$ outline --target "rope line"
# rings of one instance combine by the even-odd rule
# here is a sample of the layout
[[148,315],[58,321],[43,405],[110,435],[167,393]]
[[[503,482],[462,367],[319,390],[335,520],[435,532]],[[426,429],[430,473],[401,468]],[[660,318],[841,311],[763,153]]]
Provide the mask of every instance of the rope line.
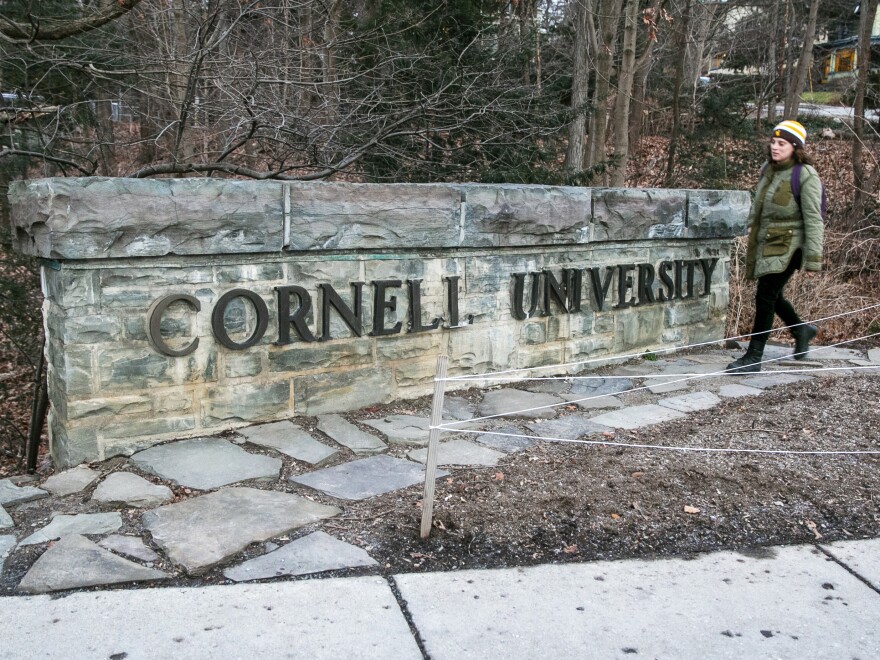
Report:
[[[454,424],[472,423],[486,420],[559,407],[614,395],[612,394],[600,394],[577,399],[563,401],[525,409],[510,411],[459,421],[450,422],[449,425],[442,424],[438,427],[445,430],[455,430]],[[720,371],[704,374],[700,374],[667,381],[663,384],[672,384],[685,382],[701,378],[724,376],[732,377],[755,376],[763,372],[734,372]],[[828,349],[880,335],[880,332],[822,347],[818,347],[814,350]],[[874,369],[878,367],[833,367],[821,368],[825,371],[838,370]],[[783,356],[775,358],[771,358],[758,363],[762,365],[790,358],[790,356]],[[626,390],[626,392],[633,392],[642,391],[651,387],[650,385],[644,385]],[[772,374],[787,373],[783,370],[765,373]],[[664,376],[675,378],[676,374],[669,374]],[[621,394],[624,392],[617,392],[613,394]],[[621,378],[630,378],[628,375]]]
[[705,447],[674,446],[668,445],[655,445],[640,443],[631,443],[603,440],[584,440],[514,434],[488,431],[449,429],[441,425],[437,427],[450,432],[486,435],[491,435],[575,444],[670,451],[689,452],[720,453],[777,454],[802,455],[831,455],[840,456],[863,455],[880,455],[880,450],[791,450],[769,449],[735,448]]
[[[484,374],[475,374],[447,377],[445,381],[489,380],[509,374],[514,374],[518,372],[533,372],[542,370],[557,369],[563,367],[568,368],[600,362],[620,361],[642,357],[646,351],[616,356],[608,356],[575,362],[505,370]],[[658,349],[649,351],[656,355],[713,345],[728,341],[747,338],[753,336],[749,333],[721,339],[679,346]],[[874,309],[880,308],[880,302],[865,307],[787,326],[772,330],[774,332],[788,330],[799,326],[818,323]],[[835,346],[840,344],[836,344],[828,347],[818,347],[810,350],[818,350]],[[873,337],[880,333],[875,333],[862,338]],[[509,376],[502,380],[510,380]]]

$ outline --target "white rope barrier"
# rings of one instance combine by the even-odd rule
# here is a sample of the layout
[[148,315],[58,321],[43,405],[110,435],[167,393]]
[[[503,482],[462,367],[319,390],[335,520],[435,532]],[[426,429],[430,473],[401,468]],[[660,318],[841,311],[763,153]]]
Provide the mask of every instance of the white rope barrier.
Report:
[[[525,413],[556,408],[623,393],[624,391],[607,394],[601,394],[539,406],[479,417],[469,420],[450,422],[439,427],[445,430],[455,430],[455,424],[470,423]],[[659,374],[665,378],[671,378],[674,380],[666,380],[663,384],[668,385],[712,377],[730,377],[739,378],[764,374],[785,374],[787,370],[775,370],[768,372],[734,372],[722,371],[691,375],[678,378],[681,374]],[[814,350],[828,349],[880,335],[879,332],[823,347],[818,347]],[[873,369],[880,368],[880,365],[863,367],[853,366],[820,368],[824,371],[842,370],[851,371],[861,369]],[[783,356],[775,358],[771,358],[760,363],[762,365],[790,358],[792,356]],[[644,385],[626,390],[625,392],[635,392],[649,389],[652,385]],[[645,376],[619,376],[616,378],[645,378]],[[819,371],[815,368],[791,371]],[[605,376],[600,378],[614,378]]]
[[605,440],[588,440],[570,439],[541,436],[535,436],[487,431],[456,429],[449,429],[442,425],[438,427],[448,432],[499,436],[575,444],[670,451],[689,452],[724,453],[775,454],[806,455],[835,455],[839,456],[862,455],[880,455],[880,450],[792,450],[737,448],[699,447],[664,445],[656,445],[640,443],[633,443]]
[[[563,368],[568,368],[600,362],[607,363],[613,361],[621,361],[643,357],[646,351],[616,356],[605,356],[588,360],[566,363],[505,370],[484,374],[475,374],[447,377],[447,381],[489,380],[496,378],[510,382],[514,382],[509,375],[521,372],[530,372]],[[721,339],[679,346],[658,349],[649,351],[654,355],[660,355],[713,345],[729,341],[743,339],[751,337],[751,333]],[[816,324],[842,317],[880,308],[880,302],[865,307],[820,318],[774,329],[770,332],[780,332],[804,325]],[[836,344],[825,347],[814,347],[811,351],[841,345]],[[866,336],[860,339],[874,337],[880,333],[876,333]],[[840,344],[860,340],[854,339]]]

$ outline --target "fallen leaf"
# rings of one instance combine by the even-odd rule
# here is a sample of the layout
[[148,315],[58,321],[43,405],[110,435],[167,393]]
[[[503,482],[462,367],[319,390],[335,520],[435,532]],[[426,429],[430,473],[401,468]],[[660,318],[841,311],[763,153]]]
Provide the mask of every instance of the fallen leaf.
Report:
[[683,507],[683,511],[688,514],[698,514],[700,513],[700,509],[696,507],[690,505],[686,505]]
[[503,472],[496,472],[494,476],[494,480],[497,481],[502,481],[504,480],[504,476]]
[[603,436],[608,437],[614,437],[614,432],[610,431],[606,431],[602,433]]
[[823,535],[818,531],[816,523],[808,519],[804,521],[806,525],[814,535],[816,540],[823,538]]
[[632,473],[631,472],[631,477],[637,479],[643,477],[645,473],[641,471],[637,471]]
[[578,546],[576,545],[568,545],[563,548],[563,552],[566,554],[574,554],[578,552]]
[[611,516],[611,518],[617,520],[618,518],[619,520],[621,516],[620,515],[616,513],[612,513]]

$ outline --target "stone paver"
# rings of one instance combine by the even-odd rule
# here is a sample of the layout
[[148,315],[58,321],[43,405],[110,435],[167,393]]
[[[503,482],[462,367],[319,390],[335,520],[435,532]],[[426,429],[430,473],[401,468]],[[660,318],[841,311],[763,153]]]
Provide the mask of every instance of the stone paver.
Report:
[[12,535],[0,535],[0,575],[2,572],[6,559],[16,545],[16,538]]
[[277,478],[282,464],[281,459],[251,454],[224,440],[208,438],[196,438],[153,447],[133,455],[130,460],[141,469],[185,487],[206,490],[254,478]]
[[867,359],[872,362],[876,364],[880,364],[880,348],[874,348],[867,351]]
[[666,362],[657,360],[658,361],[649,361],[641,364],[623,365],[614,368],[612,372],[613,376],[636,377],[657,373]]
[[686,360],[702,364],[709,364],[726,366],[732,359],[731,354],[727,352],[712,352],[703,354],[687,355]]
[[810,546],[772,548],[769,558],[754,558],[733,552],[711,553],[692,559],[630,560],[549,565],[488,571],[475,570],[397,575],[394,579],[425,649],[425,656],[437,660],[461,658],[551,658],[561,660],[589,658],[876,658],[880,652],[880,626],[876,626],[879,595]]
[[430,419],[426,417],[407,415],[392,415],[381,419],[364,421],[364,423],[374,428],[387,437],[389,441],[396,444],[419,445],[426,445],[429,438]]
[[[407,460],[394,458],[386,455],[378,455],[319,470],[303,475],[290,477],[290,481],[318,490],[338,499],[349,500],[360,500],[425,482],[424,470],[423,466]],[[446,472],[439,470],[436,477],[446,476]]]
[[662,399],[657,402],[659,405],[686,413],[708,410],[722,402],[714,393],[706,391],[698,391],[679,396]]
[[833,347],[811,346],[808,355],[809,359],[825,361],[832,360],[864,359],[866,355],[864,351],[841,347]]
[[442,419],[447,421],[451,419],[461,421],[469,420],[475,416],[475,409],[473,405],[465,399],[458,397],[450,397],[445,397],[442,412]]
[[228,579],[238,582],[284,576],[293,576],[317,573],[333,570],[370,566],[378,564],[361,548],[341,541],[322,531],[318,531],[298,539],[274,551],[231,568],[224,570],[223,574]]
[[329,461],[338,454],[338,450],[321,443],[308,433],[287,420],[248,427],[238,431],[247,441],[257,445],[275,449],[297,460],[302,461],[314,466],[322,465]]
[[[530,438],[524,437],[511,437],[514,436],[524,436],[523,430],[517,427],[507,425],[495,429],[491,429],[492,433],[482,433],[475,436],[475,441],[490,448],[507,453],[512,453],[521,451],[529,448],[535,445],[536,441]],[[497,434],[512,434],[510,435],[495,435]]]
[[535,393],[543,393],[557,395],[561,396],[564,392],[568,390],[570,383],[568,378],[549,378],[545,380],[527,380],[517,383],[517,388],[523,390]]
[[[714,374],[723,372],[729,362],[722,363],[678,364],[674,363],[665,367],[660,371],[664,374],[686,376]],[[694,378],[693,381],[697,381],[701,379]]]
[[875,589],[880,590],[880,538],[852,541],[842,541],[824,545],[822,547],[859,576],[872,584]]
[[653,404],[633,406],[613,411],[591,418],[593,422],[607,426],[626,429],[633,429],[640,428],[654,424],[684,417],[684,413],[661,406]]
[[759,395],[763,393],[762,389],[736,383],[725,384],[720,387],[718,393],[720,397],[730,398],[734,398]]
[[762,389],[789,384],[800,381],[812,380],[811,376],[796,374],[766,372],[757,375],[745,376],[735,376],[736,383]]
[[552,394],[529,392],[512,388],[504,388],[486,392],[480,405],[479,410],[480,416],[502,415],[506,417],[517,418],[547,419],[555,417],[560,405],[564,403],[563,399]]
[[613,409],[623,407],[623,402],[615,396],[609,395],[587,396],[569,393],[563,393],[560,396],[569,402],[577,405],[581,410],[602,410]]
[[114,534],[98,541],[98,545],[113,552],[144,561],[151,562],[159,559],[159,555],[145,545],[141,538],[133,536],[121,535]]
[[18,590],[25,593],[37,594],[83,587],[168,579],[169,575],[160,571],[142,566],[118,556],[102,548],[80,535],[72,535],[61,539],[40,556],[19,584]]
[[[481,466],[494,467],[505,454],[468,440],[462,439],[454,439],[438,443],[438,457],[437,464],[447,466]],[[408,454],[409,458],[423,464],[427,462],[428,447],[409,451]]]
[[609,427],[580,415],[573,414],[562,416],[556,419],[537,422],[527,424],[528,428],[541,437],[564,439],[577,439],[585,435],[601,434],[610,431]]
[[679,375],[672,375],[667,377],[658,377],[646,379],[644,384],[651,393],[660,394],[686,390],[700,379]]
[[318,416],[317,428],[339,444],[348,448],[357,455],[371,455],[387,451],[387,445],[379,438],[371,433],[367,433],[338,414]]
[[118,472],[109,475],[97,486],[91,500],[109,504],[118,504],[133,507],[148,507],[161,505],[173,498],[173,493],[167,486],[154,484],[139,476],[128,472]]
[[31,545],[51,541],[65,536],[87,534],[93,535],[106,534],[117,531],[122,525],[120,512],[109,512],[107,513],[64,515],[56,515],[49,524],[29,536],[20,542],[19,546]]
[[0,505],[0,529],[5,529],[13,527],[14,523],[12,518],[2,505]]
[[342,510],[290,494],[244,487],[226,489],[155,509],[142,515],[144,527],[151,532],[153,540],[173,562],[182,566],[190,575],[196,575],[227,559],[252,543],[266,540],[315,521],[338,515]]
[[65,496],[82,491],[94,482],[100,475],[100,473],[83,465],[76,467],[50,476],[43,484],[43,488],[48,491],[57,496]]
[[633,388],[633,381],[628,378],[620,377],[610,378],[583,377],[581,378],[574,377],[572,383],[569,393],[573,395],[578,395],[584,397],[606,395],[616,395],[627,391]]
[[39,488],[31,486],[23,486],[21,487],[14,485],[10,479],[4,479],[0,481],[0,505],[15,505],[44,498],[49,496],[48,492]]

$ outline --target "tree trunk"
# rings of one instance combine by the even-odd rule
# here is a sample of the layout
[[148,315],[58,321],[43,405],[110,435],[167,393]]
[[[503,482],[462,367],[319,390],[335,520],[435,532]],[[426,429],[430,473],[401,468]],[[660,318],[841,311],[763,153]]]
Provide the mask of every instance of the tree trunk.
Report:
[[[854,123],[853,127],[854,137],[852,145],[852,163],[855,189],[854,193],[852,213],[850,219],[853,227],[857,226],[861,221],[864,214],[865,197],[872,192],[868,183],[864,166],[862,162],[862,155],[864,146],[865,122],[864,114],[865,98],[871,53],[871,33],[878,5],[878,0],[869,0],[862,4],[860,14],[857,81],[854,108]],[[875,166],[875,173],[879,170]]]
[[768,55],[768,63],[767,67],[768,71],[769,79],[767,88],[768,92],[767,105],[767,119],[769,124],[774,124],[776,120],[776,94],[778,67],[778,56],[777,52],[778,40],[779,2],[773,1],[770,19],[772,33],[769,40]]
[[572,73],[572,85],[571,100],[572,118],[568,128],[568,141],[565,164],[566,170],[572,174],[582,170],[584,162],[584,149],[587,113],[589,78],[589,60],[588,53],[589,41],[587,25],[589,18],[590,9],[588,5],[589,0],[573,0],[572,5],[574,9],[573,20],[575,34],[574,53],[574,67]]
[[95,105],[95,121],[100,158],[99,163],[99,172],[105,176],[117,176],[117,165],[115,153],[115,144],[112,120],[112,111],[111,100],[96,100]]
[[635,72],[637,24],[639,5],[639,0],[627,0],[627,4],[624,18],[624,34],[622,48],[622,55],[618,80],[618,89],[615,106],[614,118],[615,156],[616,162],[611,172],[610,183],[611,187],[623,187],[625,182],[626,168],[629,152],[629,124],[630,104]]
[[815,37],[820,0],[811,0],[809,17],[801,51],[796,70],[794,83],[789,90],[785,105],[785,116],[791,118],[797,118],[801,97],[804,91],[811,66],[813,45]]
[[[596,79],[587,166],[591,167],[604,162],[606,158],[605,146],[608,116],[608,103],[610,92],[618,25],[621,14],[623,0],[600,0],[598,7],[599,40],[596,50]],[[603,175],[603,184],[608,177]]]
[[681,116],[680,107],[680,100],[686,61],[687,38],[689,30],[691,4],[692,0],[686,0],[677,42],[677,50],[678,54],[672,102],[672,127],[666,168],[665,185],[671,186],[674,175],[675,159],[680,131]]

